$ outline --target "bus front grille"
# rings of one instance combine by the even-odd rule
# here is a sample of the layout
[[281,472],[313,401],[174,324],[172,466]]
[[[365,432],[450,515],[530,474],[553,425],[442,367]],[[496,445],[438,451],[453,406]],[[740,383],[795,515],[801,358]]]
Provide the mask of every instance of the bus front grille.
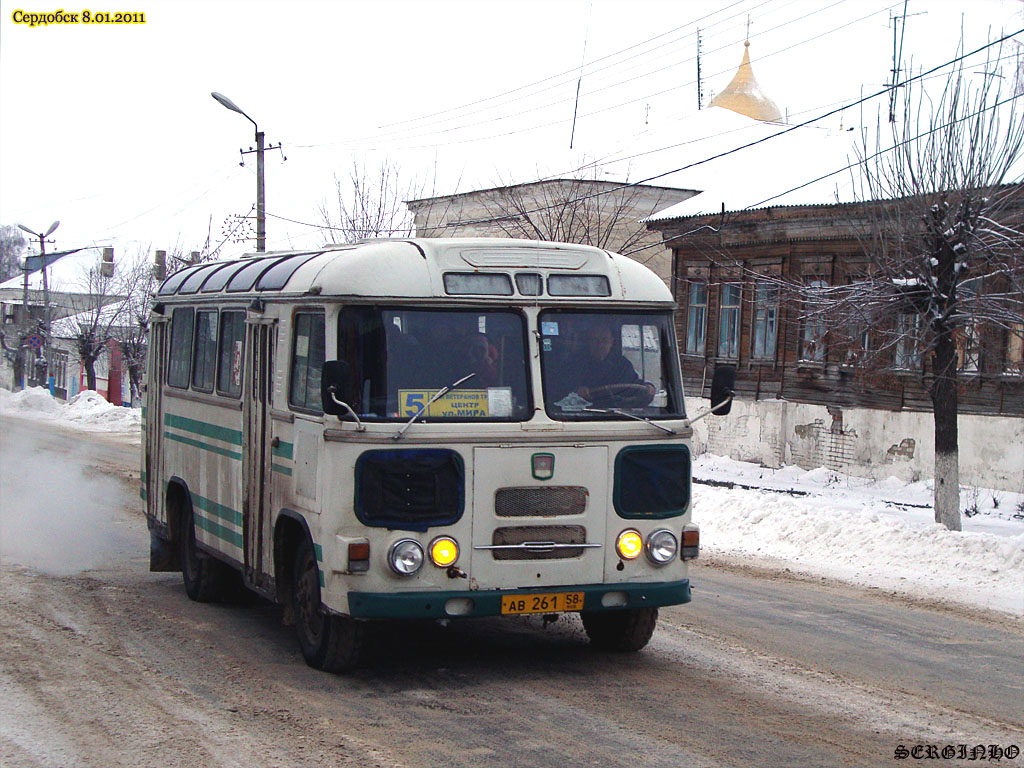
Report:
[[582,526],[524,526],[495,528],[492,538],[492,545],[478,548],[491,550],[495,560],[541,560],[578,558],[582,556],[584,549],[601,545],[586,543],[586,529]]
[[549,487],[511,487],[498,489],[495,494],[495,515],[502,517],[556,517],[583,514],[586,508],[588,493],[587,488],[578,486],[553,486]]

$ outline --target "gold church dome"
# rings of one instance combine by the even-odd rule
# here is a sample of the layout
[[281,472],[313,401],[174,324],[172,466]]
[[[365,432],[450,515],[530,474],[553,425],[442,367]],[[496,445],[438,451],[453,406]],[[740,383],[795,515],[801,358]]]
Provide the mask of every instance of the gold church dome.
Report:
[[727,87],[712,100],[710,105],[722,107],[757,120],[769,122],[782,122],[782,115],[777,105],[761,91],[752,71],[749,54],[749,39],[744,42],[745,49],[742,60],[736,73]]

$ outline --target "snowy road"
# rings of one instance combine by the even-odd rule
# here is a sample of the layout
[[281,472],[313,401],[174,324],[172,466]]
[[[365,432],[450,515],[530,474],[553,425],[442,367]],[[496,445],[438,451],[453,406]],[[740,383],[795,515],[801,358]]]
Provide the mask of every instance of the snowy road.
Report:
[[[137,495],[137,442],[117,435],[75,435],[90,449],[72,448],[62,425],[0,417],[0,552],[0,765],[6,766],[578,766],[870,766],[891,764],[899,746],[947,748],[980,744],[1024,748],[1024,623],[1006,614],[916,602],[887,594],[716,559],[695,567],[693,604],[665,610],[651,646],[639,655],[621,656],[592,652],[575,617],[544,627],[540,620],[496,620],[417,626],[379,635],[367,667],[344,678],[307,669],[277,609],[259,601],[244,605],[202,605],[189,602],[177,575],[148,573],[148,538]],[[932,765],[980,764],[955,758],[925,761]],[[1024,764],[1021,758],[986,764]]]

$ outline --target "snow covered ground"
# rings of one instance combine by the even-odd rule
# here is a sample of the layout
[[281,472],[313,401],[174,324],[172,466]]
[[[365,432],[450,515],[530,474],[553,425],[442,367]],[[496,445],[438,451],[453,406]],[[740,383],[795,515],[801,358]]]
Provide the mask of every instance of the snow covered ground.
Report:
[[[972,513],[963,517],[963,533],[953,533],[934,523],[931,505],[931,483],[907,483],[893,478],[880,482],[838,474],[822,468],[808,471],[793,466],[775,470],[706,454],[694,460],[693,518],[701,527],[703,548],[708,555],[739,557],[769,568],[782,568],[926,598],[990,608],[1024,616],[1024,494],[966,488],[961,493],[962,508]],[[0,413],[54,421],[82,430],[127,433],[140,432],[140,411],[111,405],[93,392],[82,392],[67,404],[56,401],[42,388],[15,393],[0,390]]]
[[[962,517],[963,533],[952,532],[935,523],[931,504],[932,482],[907,483],[895,478],[878,481],[838,474],[823,468],[808,471],[791,466],[776,470],[705,454],[694,461],[693,518],[700,526],[702,543],[707,553],[770,561],[757,563],[942,601],[952,601],[1024,615],[1024,494],[966,488],[961,491],[961,508],[972,512]],[[705,484],[701,481],[737,484],[732,488]]]

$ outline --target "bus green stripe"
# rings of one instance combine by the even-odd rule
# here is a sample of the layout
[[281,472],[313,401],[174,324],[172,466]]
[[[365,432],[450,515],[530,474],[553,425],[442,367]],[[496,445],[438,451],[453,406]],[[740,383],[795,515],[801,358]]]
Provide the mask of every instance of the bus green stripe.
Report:
[[241,446],[242,442],[242,431],[214,425],[200,421],[168,413],[164,419],[165,426],[176,428],[204,437],[215,439],[229,444]]
[[278,464],[272,464],[272,471],[288,476],[292,476],[292,469]]
[[314,550],[316,558],[318,562],[323,562],[323,550],[321,545],[314,543]]
[[194,447],[205,450],[237,460],[241,461],[242,457],[241,452],[230,450],[198,441],[169,431],[165,431],[164,436],[168,439],[172,440]]
[[194,515],[193,518],[196,526],[229,543],[236,547],[243,548],[243,538],[242,534],[231,530],[201,515]]
[[273,456],[288,460],[293,460],[293,444],[288,442],[281,441],[278,445],[272,448],[272,452]]
[[200,495],[193,493],[191,495],[194,511],[201,510],[204,514],[194,514],[195,525],[202,529],[238,548],[243,548],[243,534],[225,526],[206,515],[218,518],[239,528],[243,526],[243,517],[240,512]]
[[240,512],[194,493],[192,493],[193,506],[198,508],[232,524],[240,528],[243,523],[243,516]]

